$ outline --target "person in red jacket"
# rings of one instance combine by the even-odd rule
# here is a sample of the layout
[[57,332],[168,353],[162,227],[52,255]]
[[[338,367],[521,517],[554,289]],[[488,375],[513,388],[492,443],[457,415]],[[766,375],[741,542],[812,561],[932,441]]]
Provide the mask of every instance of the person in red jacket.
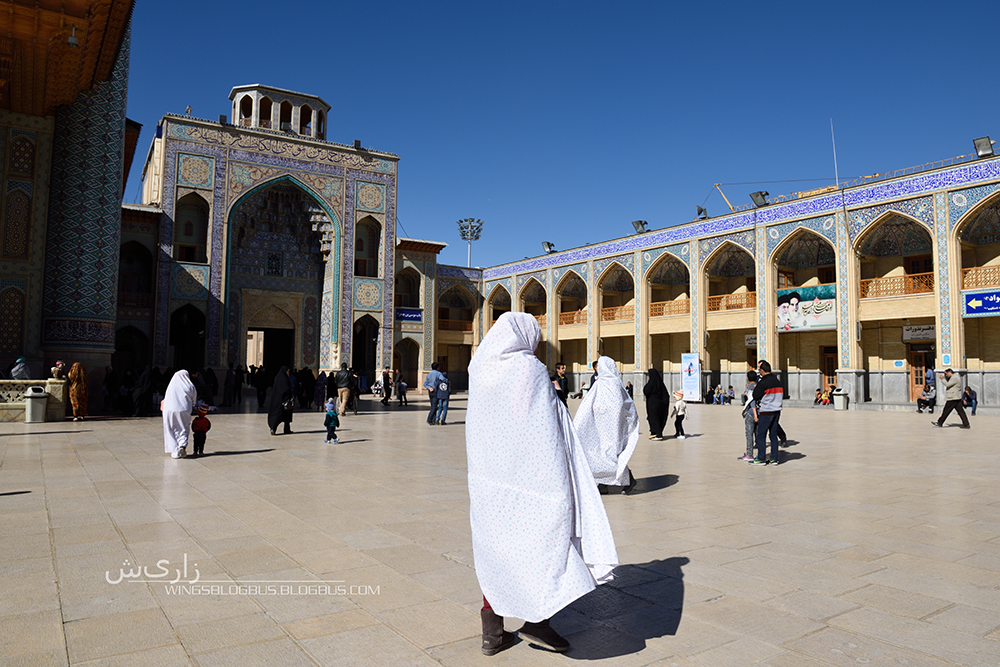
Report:
[[211,427],[211,423],[207,416],[208,410],[208,406],[204,404],[199,404],[197,408],[197,416],[192,422],[192,427],[194,443],[194,449],[193,456],[203,456],[205,443],[207,438],[207,433]]

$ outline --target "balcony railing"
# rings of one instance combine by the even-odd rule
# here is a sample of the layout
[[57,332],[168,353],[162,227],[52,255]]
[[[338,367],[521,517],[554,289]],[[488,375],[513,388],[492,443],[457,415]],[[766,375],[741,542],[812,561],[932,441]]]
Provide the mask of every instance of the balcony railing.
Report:
[[690,299],[678,299],[673,301],[657,302],[651,303],[649,317],[655,317],[690,314]]
[[145,293],[138,293],[118,292],[118,306],[129,308],[149,308],[153,307],[154,295]]
[[587,312],[579,309],[578,311],[566,312],[559,313],[559,325],[568,325],[587,324]]
[[473,321],[455,320],[448,320],[442,319],[438,321],[438,329],[449,331],[466,331],[471,332],[473,329]]
[[630,305],[606,308],[601,308],[601,322],[625,321],[633,319],[634,315],[634,305]]
[[252,125],[252,118],[250,117],[247,117],[239,119],[239,126],[246,127],[251,127]]
[[709,296],[707,300],[707,309],[709,312],[748,309],[753,309],[757,307],[756,296],[756,292],[744,292],[734,294],[713,296]]
[[859,297],[863,299],[929,293],[934,291],[934,273],[923,273],[861,280]]
[[963,278],[962,288],[967,289],[1000,286],[1000,264],[995,266],[977,267],[962,270]]
[[534,316],[538,323],[540,328],[544,329],[546,325],[547,321],[547,316],[545,313],[540,315],[536,315]]

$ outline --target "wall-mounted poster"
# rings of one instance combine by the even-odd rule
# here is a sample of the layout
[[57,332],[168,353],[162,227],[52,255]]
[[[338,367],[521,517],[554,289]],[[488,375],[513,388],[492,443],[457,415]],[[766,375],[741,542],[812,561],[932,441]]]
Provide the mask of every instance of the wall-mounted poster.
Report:
[[685,402],[702,402],[701,381],[701,374],[700,359],[698,353],[682,353],[682,389]]
[[836,284],[819,285],[782,289],[777,291],[777,300],[776,323],[779,332],[826,330],[837,329]]

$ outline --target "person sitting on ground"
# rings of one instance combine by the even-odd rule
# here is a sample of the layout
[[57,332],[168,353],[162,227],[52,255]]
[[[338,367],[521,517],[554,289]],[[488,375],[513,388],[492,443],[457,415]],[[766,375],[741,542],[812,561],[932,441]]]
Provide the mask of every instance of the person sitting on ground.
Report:
[[823,393],[821,389],[817,389],[815,395],[814,401],[814,405],[818,405],[822,404],[823,394]]
[[726,393],[725,398],[725,403],[728,405],[732,404],[735,397],[734,387],[730,385]]
[[718,405],[723,405],[723,392],[721,384],[716,387],[714,398],[714,403]]
[[822,406],[827,406],[831,404],[831,396],[830,391],[831,390],[827,389],[822,392],[820,402]]
[[932,413],[936,402],[936,391],[933,384],[925,384],[920,396],[917,400],[917,412],[922,413],[924,408],[928,408],[928,412]]
[[977,404],[978,406],[977,393],[970,386],[966,386],[963,395],[963,406],[971,409],[971,416],[976,416]]

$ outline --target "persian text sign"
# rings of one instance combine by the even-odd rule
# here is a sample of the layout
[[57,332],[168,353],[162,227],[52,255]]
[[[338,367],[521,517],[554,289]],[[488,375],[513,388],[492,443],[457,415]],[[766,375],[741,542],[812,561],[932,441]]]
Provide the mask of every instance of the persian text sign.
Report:
[[914,341],[935,340],[936,336],[936,329],[934,324],[928,324],[926,325],[904,325],[902,333],[902,341]]
[[776,325],[779,332],[826,330],[837,329],[836,285],[832,284],[819,285],[782,289],[777,291]]
[[700,359],[697,353],[682,353],[682,389],[685,402],[699,402],[702,400],[701,389],[701,376]]
[[422,309],[416,309],[396,308],[396,320],[403,322],[422,322]]
[[1000,290],[994,289],[988,290],[962,291],[962,314],[964,318],[996,316],[1000,315]]

